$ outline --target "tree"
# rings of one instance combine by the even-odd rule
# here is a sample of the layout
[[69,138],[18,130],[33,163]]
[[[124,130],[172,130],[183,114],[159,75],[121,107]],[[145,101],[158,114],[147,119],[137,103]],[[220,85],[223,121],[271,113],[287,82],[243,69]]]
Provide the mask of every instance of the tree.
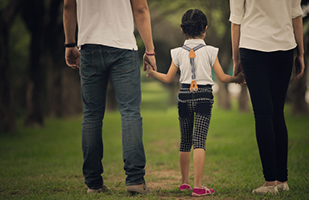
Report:
[[[14,111],[13,107],[14,107],[13,103],[11,87],[10,78],[10,74],[9,45],[9,33],[10,27],[12,22],[16,16],[19,8],[19,2],[16,0],[11,0],[5,5],[1,5],[2,9],[0,11],[0,120],[0,132],[13,132],[15,129],[15,118]],[[5,4],[3,1],[1,4]]]
[[46,21],[46,32],[44,35],[44,46],[46,47],[45,52],[43,56],[46,61],[48,77],[47,80],[47,89],[48,93],[46,98],[48,110],[48,114],[52,116],[58,117],[62,117],[67,116],[73,114],[77,114],[82,111],[82,107],[80,95],[80,87],[78,70],[73,70],[66,66],[64,58],[64,49],[63,45],[64,41],[64,33],[62,19],[62,12],[63,0],[54,0],[50,1],[47,1],[46,10],[48,21]]
[[[28,66],[29,70],[29,77],[26,97],[27,105],[27,111],[25,123],[27,125],[37,125],[42,126],[44,122],[43,115],[43,97],[45,96],[44,83],[45,78],[44,73],[45,65],[42,64],[43,46],[44,32],[45,34],[44,17],[45,11],[44,1],[40,0],[35,0],[27,1],[23,0],[22,3],[22,8],[21,13],[25,23],[30,32],[31,36],[30,49],[30,62]],[[33,11],[34,6],[35,5],[36,12]]]
[[[73,114],[80,113],[82,109],[80,97],[80,86],[79,82],[78,71],[73,71],[66,66],[64,60],[64,49],[63,45],[64,41],[64,37],[62,21],[62,10],[63,0],[31,0],[31,2],[27,1],[23,1],[22,12],[22,16],[31,34],[30,55],[30,61],[28,66],[29,72],[29,79],[26,97],[27,105],[27,112],[25,122],[26,125],[37,125],[42,126],[44,122],[44,116],[47,114],[57,117],[61,117]],[[31,6],[36,4],[36,7]]]

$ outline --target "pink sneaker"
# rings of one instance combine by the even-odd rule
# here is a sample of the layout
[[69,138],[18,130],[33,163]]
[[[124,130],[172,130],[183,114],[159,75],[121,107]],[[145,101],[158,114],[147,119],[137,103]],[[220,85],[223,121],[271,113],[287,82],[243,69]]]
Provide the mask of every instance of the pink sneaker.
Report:
[[215,193],[215,191],[213,189],[205,187],[206,186],[202,186],[202,188],[193,188],[192,196],[197,197],[204,196],[206,195]]
[[181,184],[179,190],[181,191],[188,190],[192,190],[191,186],[186,184],[182,184],[182,186]]

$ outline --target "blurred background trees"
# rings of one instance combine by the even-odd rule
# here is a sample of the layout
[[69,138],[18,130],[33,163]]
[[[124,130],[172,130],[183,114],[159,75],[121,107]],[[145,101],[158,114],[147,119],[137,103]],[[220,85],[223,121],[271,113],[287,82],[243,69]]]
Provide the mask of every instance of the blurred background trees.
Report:
[[[44,117],[64,117],[82,113],[82,107],[78,71],[71,69],[64,64],[64,36],[62,22],[62,12],[63,0],[1,0],[0,5],[0,133],[14,132],[16,119],[23,119],[25,125],[44,126]],[[219,47],[219,60],[225,72],[232,75],[231,44],[230,37],[229,4],[228,0],[207,1],[203,0],[191,1],[163,0],[148,0],[152,19],[153,35],[156,51],[158,70],[166,73],[171,63],[170,49],[181,46],[185,38],[182,34],[180,29],[181,17],[186,10],[197,8],[203,11],[207,16],[209,25],[205,41],[210,45]],[[290,84],[289,94],[287,99],[292,105],[292,112],[296,115],[308,112],[305,96],[307,91],[307,67],[306,74],[300,81]],[[234,85],[226,84],[216,81],[216,101],[222,109],[231,109],[231,94],[229,88]],[[245,85],[239,86],[238,109],[242,111],[250,110],[247,89]],[[303,0],[305,14],[304,19],[304,34],[306,53],[306,63],[308,63],[309,31],[309,21],[306,15],[308,0]],[[164,85],[170,95],[169,105],[173,105],[176,101],[176,95],[179,88],[178,77],[173,83]],[[108,111],[117,109],[113,93],[113,86],[109,85],[107,105]],[[142,57],[144,48],[141,40],[136,32],[140,56]],[[151,81],[143,76],[142,81]]]

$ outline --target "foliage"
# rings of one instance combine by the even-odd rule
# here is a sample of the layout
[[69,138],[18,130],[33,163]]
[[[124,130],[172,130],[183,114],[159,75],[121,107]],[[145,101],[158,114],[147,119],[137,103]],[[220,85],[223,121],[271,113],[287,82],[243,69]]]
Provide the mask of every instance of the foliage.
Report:
[[[208,19],[210,29],[208,31],[211,36],[209,39],[213,45],[218,46],[219,42],[219,38],[223,38],[227,31],[229,32],[229,25],[228,18],[226,18],[229,13],[228,1],[213,1],[215,2],[198,0],[196,1],[181,1],[171,0],[167,1],[161,0],[150,0],[149,3],[151,11],[156,9],[160,10],[160,15],[162,19],[162,15],[163,17],[170,22],[175,27],[179,28],[181,21],[182,16],[187,10],[192,9],[199,9],[205,13]],[[157,17],[154,13],[154,20],[155,22]],[[215,43],[212,42],[215,41]]]
[[9,2],[9,0],[1,0],[0,3],[0,10],[4,9],[8,4]]
[[[61,119],[48,119],[44,128],[25,128],[19,122],[17,134],[13,135],[0,135],[0,199],[142,199],[191,199],[190,192],[179,193],[180,174],[178,163],[179,131],[176,107],[166,109],[163,102],[167,100],[166,91],[157,83],[143,83],[143,92],[142,112],[144,128],[144,142],[147,159],[146,174],[146,181],[148,185],[152,189],[152,193],[144,196],[131,196],[125,190],[123,165],[122,158],[120,116],[118,112],[106,114],[103,128],[104,154],[103,164],[105,168],[103,176],[106,184],[109,188],[108,192],[101,194],[87,195],[81,171],[82,163],[80,124],[81,116]],[[254,121],[252,113],[238,113],[235,107],[230,111],[222,111],[215,102],[207,143],[206,160],[203,180],[203,184],[216,189],[216,194],[206,198],[213,199],[309,199],[308,181],[309,173],[308,167],[309,163],[308,159],[309,154],[308,141],[309,143],[308,126],[309,115],[295,118],[287,114],[286,118],[289,131],[289,178],[290,192],[281,193],[276,196],[251,194],[251,190],[263,184],[263,177],[254,134]],[[193,168],[191,164],[190,180],[193,185]]]

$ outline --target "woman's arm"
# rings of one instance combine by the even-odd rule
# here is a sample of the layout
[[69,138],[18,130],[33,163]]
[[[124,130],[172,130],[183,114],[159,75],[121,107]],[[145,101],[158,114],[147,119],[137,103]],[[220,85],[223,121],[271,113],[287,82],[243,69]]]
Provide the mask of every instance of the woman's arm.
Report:
[[297,56],[295,62],[295,70],[296,76],[294,79],[294,80],[298,80],[299,79],[303,76],[305,67],[304,60],[304,55],[303,36],[303,27],[302,16],[298,16],[300,17],[297,17],[292,20],[295,38],[297,45]]
[[244,76],[242,72],[239,73],[235,76],[230,76],[224,73],[224,72],[219,62],[218,57],[217,57],[214,64],[213,68],[218,78],[221,82],[232,83],[230,82],[239,83],[243,83],[244,81]]
[[173,60],[171,64],[171,65],[167,74],[164,74],[153,70],[152,66],[148,63],[146,64],[147,68],[148,74],[163,82],[167,83],[171,83],[173,80],[178,70],[178,68],[173,62]]
[[232,55],[234,65],[233,70],[233,75],[236,76],[240,71],[241,73],[242,69],[240,59],[239,49],[240,33],[240,25],[232,23],[231,24],[231,31],[232,49]]

